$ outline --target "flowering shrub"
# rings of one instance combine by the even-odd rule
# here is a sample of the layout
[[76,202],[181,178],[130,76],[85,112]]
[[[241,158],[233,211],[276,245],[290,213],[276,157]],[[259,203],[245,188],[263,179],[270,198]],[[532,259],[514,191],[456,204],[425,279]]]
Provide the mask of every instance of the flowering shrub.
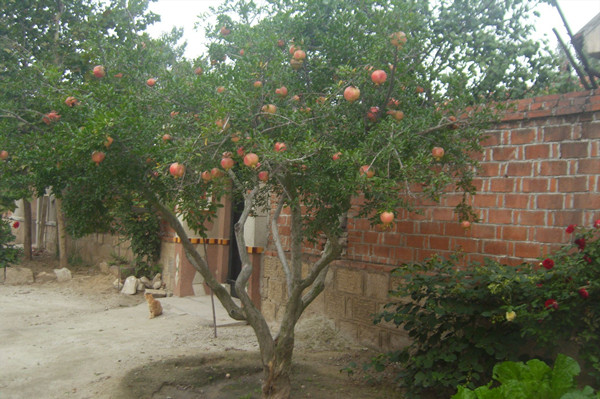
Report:
[[592,229],[583,229],[573,226],[566,227],[574,242],[534,264],[523,263],[517,267],[503,265],[491,260],[462,269],[457,266],[459,258],[455,256],[446,259],[435,257],[421,263],[402,266],[392,273],[402,282],[390,295],[401,299],[387,304],[384,311],[376,317],[375,323],[391,322],[407,331],[413,343],[407,348],[378,356],[372,363],[378,370],[390,363],[399,364],[402,369],[400,380],[408,389],[408,394],[415,397],[424,392],[434,390],[437,395],[448,397],[458,384],[471,388],[490,378],[493,366],[499,361],[515,361],[520,359],[554,355],[568,343],[576,347],[590,374],[600,382],[600,304],[600,257],[600,219]]
[[[7,220],[0,219],[0,268],[4,268],[17,261],[19,253],[19,250],[11,244],[14,241],[15,237],[12,233],[10,224]],[[15,229],[19,227],[18,222],[14,222],[12,226]]]

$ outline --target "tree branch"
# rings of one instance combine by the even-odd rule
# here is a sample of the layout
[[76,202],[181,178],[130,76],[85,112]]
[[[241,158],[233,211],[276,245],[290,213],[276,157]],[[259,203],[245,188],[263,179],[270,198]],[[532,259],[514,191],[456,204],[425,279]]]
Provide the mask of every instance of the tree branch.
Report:
[[282,246],[277,224],[277,221],[280,215],[283,208],[284,202],[284,197],[280,196],[277,207],[271,221],[271,228],[274,242],[278,253],[278,257],[281,262],[285,273],[287,285],[287,290],[288,298],[291,294],[292,286],[292,278],[286,256]]
[[208,267],[205,259],[199,254],[191,243],[181,223],[172,211],[159,201],[153,193],[146,191],[144,194],[146,198],[177,233],[185,250],[187,258],[194,267],[204,278],[205,281],[209,286],[228,312],[229,316],[236,320],[247,320],[245,312],[233,300],[231,296],[227,291],[216,279]]

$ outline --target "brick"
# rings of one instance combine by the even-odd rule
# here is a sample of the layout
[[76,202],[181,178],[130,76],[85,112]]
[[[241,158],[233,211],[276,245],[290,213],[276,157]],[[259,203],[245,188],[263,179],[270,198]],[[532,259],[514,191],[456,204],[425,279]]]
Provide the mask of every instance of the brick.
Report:
[[414,251],[412,248],[404,247],[398,247],[393,249],[392,254],[392,258],[398,261],[396,262],[398,263],[411,262],[414,258]]
[[539,174],[543,176],[555,176],[564,175],[567,173],[568,163],[565,161],[545,161],[540,164]]
[[[488,239],[496,237],[496,227],[484,224],[477,223],[472,225],[470,233],[473,238]],[[467,233],[465,230],[465,234]]]
[[579,159],[577,163],[577,174],[600,174],[600,158],[595,158],[589,159]]
[[447,237],[443,237],[432,236],[429,240],[429,248],[433,249],[446,250],[450,250],[450,239]]
[[504,198],[504,207],[511,209],[525,209],[528,207],[530,196],[521,194],[507,194]]
[[584,107],[580,106],[567,106],[569,107],[565,107],[557,108],[555,111],[555,115],[568,115],[581,113],[583,111]]
[[588,104],[584,106],[583,110],[586,112],[591,112],[600,111],[600,105],[599,103],[595,103],[593,104]]
[[487,162],[479,165],[477,172],[478,175],[486,177],[497,176],[499,175],[500,168],[500,164],[496,162]]
[[574,194],[573,203],[573,208],[578,209],[600,209],[600,194],[596,193],[589,193],[585,194]]
[[560,148],[560,157],[564,159],[565,158],[584,158],[588,157],[589,150],[589,146],[588,142],[572,142],[570,143],[561,143]]
[[380,234],[376,232],[371,231],[369,231],[363,233],[363,237],[364,243],[371,244],[377,244],[379,241]]
[[515,241],[526,241],[528,238],[528,232],[529,228],[520,226],[503,226],[501,229],[500,238],[504,240]]
[[424,248],[425,246],[425,237],[423,236],[411,236],[407,237],[407,246],[413,248]]
[[559,177],[558,180],[558,190],[561,192],[588,192],[588,181],[587,177]]
[[569,140],[573,139],[572,134],[572,125],[564,125],[562,126],[557,126],[545,127],[543,130],[543,141],[547,142],[556,141],[562,141]]
[[373,255],[377,257],[384,258],[390,258],[391,252],[391,251],[390,247],[380,246],[374,246],[373,249]]
[[541,110],[536,110],[527,112],[527,118],[539,118],[549,116],[553,115],[552,114],[552,110],[550,109],[539,109]]
[[536,200],[536,207],[539,209],[563,209],[565,204],[564,195],[560,194],[539,194]]
[[586,90],[584,91],[579,91],[567,93],[562,96],[565,98],[570,98],[583,97],[587,97],[590,95],[591,91],[590,90]]
[[481,241],[468,238],[453,238],[451,241],[451,249],[454,251],[461,250],[467,253],[473,253],[479,251],[479,245]]
[[500,241],[497,240],[493,241],[488,241],[484,242],[484,248],[483,252],[486,254],[497,255],[507,255],[508,253],[508,243],[505,241]]
[[492,160],[497,161],[504,161],[516,159],[517,150],[516,147],[497,147],[492,149]]
[[498,200],[499,196],[495,194],[488,194],[482,193],[480,194],[476,194],[473,198],[473,206],[478,207],[493,207],[498,206]]
[[532,145],[525,146],[525,159],[541,159],[548,158],[550,153],[550,146],[546,144],[536,144]]
[[392,233],[388,233],[383,235],[383,243],[384,245],[393,246],[397,246],[401,244],[403,239],[403,235],[402,234]]
[[513,223],[513,213],[511,210],[497,209],[489,209],[489,223],[498,224],[509,224]]
[[521,258],[536,258],[542,255],[541,245],[537,243],[532,243],[530,242],[526,243],[520,242],[516,242],[514,249],[514,256]]
[[510,143],[514,145],[523,144],[527,144],[535,141],[536,137],[536,129],[519,129],[511,131],[510,138]]
[[424,222],[419,224],[419,233],[427,235],[441,235],[444,233],[443,224],[439,222]]
[[549,179],[545,178],[524,178],[521,183],[521,191],[525,193],[539,192],[544,193],[549,189]]
[[551,218],[550,224],[554,226],[561,226],[565,227],[571,224],[583,225],[584,221],[583,216],[583,212],[579,210],[567,210],[563,211],[555,211],[550,214]]
[[507,167],[507,176],[531,176],[533,169],[533,164],[530,162],[510,162]]
[[600,138],[600,122],[596,122],[598,123],[592,123],[582,124],[581,129],[581,138],[584,139],[595,139]]
[[523,112],[508,112],[510,113],[505,113],[502,117],[501,121],[514,121],[521,120],[525,119],[525,113]]
[[436,220],[449,221],[454,219],[454,211],[451,209],[442,209],[436,208],[434,209],[433,210],[433,218]]
[[546,225],[546,212],[542,211],[530,210],[532,211],[520,211],[518,215],[517,220],[520,225],[531,226],[542,226]]
[[542,243],[563,243],[563,233],[564,229],[561,225],[561,227],[540,227],[534,230],[534,235],[533,240]]
[[515,189],[515,179],[511,178],[496,178],[490,180],[490,192],[513,192]]
[[501,142],[501,131],[495,131],[491,132],[486,132],[485,136],[484,137],[480,142],[481,146],[485,147],[492,146],[496,146],[500,144]]

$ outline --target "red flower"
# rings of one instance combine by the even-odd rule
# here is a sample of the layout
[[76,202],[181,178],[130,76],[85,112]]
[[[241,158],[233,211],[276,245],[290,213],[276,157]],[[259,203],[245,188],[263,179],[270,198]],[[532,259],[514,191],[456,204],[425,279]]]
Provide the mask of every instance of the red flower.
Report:
[[600,228],[600,219],[599,219],[595,221],[594,226],[596,228]]
[[552,269],[554,266],[554,262],[552,259],[548,258],[542,262],[542,266],[548,270]]
[[586,243],[585,237],[584,239],[583,237],[575,240],[574,243],[578,245],[578,248],[581,250],[585,249]]
[[566,233],[570,234],[574,232],[576,225],[574,224],[570,224],[566,229]]
[[586,255],[584,255],[583,258],[586,262],[591,264],[592,262],[592,260],[590,256]]
[[589,294],[585,288],[580,288],[578,291],[579,294],[582,298],[587,299],[589,296]]
[[557,310],[558,308],[558,304],[556,300],[554,299],[549,299],[545,301],[544,305],[546,309],[553,308]]
[[15,221],[12,226],[15,230],[16,229],[20,226],[20,223],[17,221]]
[[539,287],[543,287],[543,284],[541,283],[537,283],[536,286]]

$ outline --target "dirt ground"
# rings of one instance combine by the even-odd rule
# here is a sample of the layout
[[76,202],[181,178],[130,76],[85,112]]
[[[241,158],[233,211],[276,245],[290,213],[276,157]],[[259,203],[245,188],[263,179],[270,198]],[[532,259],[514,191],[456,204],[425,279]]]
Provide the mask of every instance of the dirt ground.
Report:
[[[114,277],[102,274],[94,267],[80,267],[72,270],[74,279],[66,282],[52,282],[13,286],[0,284],[0,398],[203,398],[226,399],[259,398],[261,372],[256,339],[250,327],[230,320],[218,305],[217,338],[214,337],[209,297],[161,298],[164,310],[163,315],[149,320],[147,306],[141,294],[130,296],[121,294],[111,286]],[[394,398],[403,397],[390,384],[369,384],[363,376],[350,377],[339,371],[352,362],[360,363],[372,355],[368,350],[354,347],[337,335],[328,321],[321,319],[307,319],[298,324],[293,381],[293,398]],[[44,257],[19,265],[33,269],[34,275],[41,271],[51,272],[57,265],[53,259]]]

